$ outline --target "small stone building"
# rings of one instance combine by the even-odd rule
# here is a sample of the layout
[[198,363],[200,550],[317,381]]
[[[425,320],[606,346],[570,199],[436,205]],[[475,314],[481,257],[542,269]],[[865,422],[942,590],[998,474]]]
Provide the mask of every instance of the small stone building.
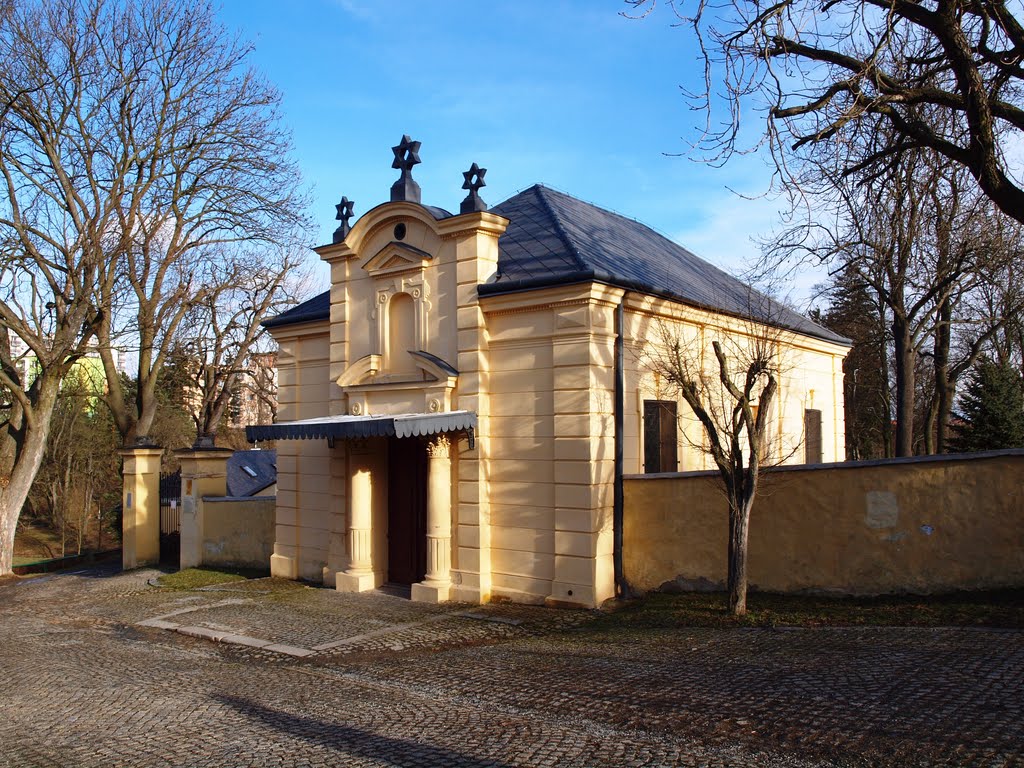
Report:
[[787,363],[772,419],[780,460],[824,462],[844,459],[842,364],[848,342],[767,299],[752,313],[750,288],[644,225],[538,184],[489,209],[479,197],[485,171],[475,166],[464,174],[469,193],[457,214],[424,204],[411,173],[420,145],[405,138],[393,152],[401,177],[391,189],[391,200],[368,211],[350,226],[352,203],[343,198],[334,241],[315,250],[331,269],[331,289],[265,323],[279,345],[279,422],[248,429],[250,440],[277,440],[278,485],[273,574],[291,578],[319,579],[343,591],[363,591],[387,584],[408,585],[412,600],[484,602],[496,598],[593,607],[615,594],[622,474],[707,469],[699,426],[643,366],[644,347],[655,342],[652,328],[667,324],[705,348],[716,338],[748,336],[765,324],[785,329]]

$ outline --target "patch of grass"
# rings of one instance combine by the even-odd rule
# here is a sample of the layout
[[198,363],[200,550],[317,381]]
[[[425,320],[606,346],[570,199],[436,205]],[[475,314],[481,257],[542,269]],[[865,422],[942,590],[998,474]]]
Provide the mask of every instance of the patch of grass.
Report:
[[61,557],[61,547],[59,534],[47,528],[20,521],[16,532],[14,551],[17,565]]
[[183,570],[159,577],[157,583],[163,588],[174,590],[192,590],[207,586],[264,577],[269,574],[265,571],[252,569],[232,568],[210,568],[198,567]]
[[1024,588],[992,591],[962,592],[940,595],[894,595],[874,597],[840,597],[778,594],[754,592],[748,593],[748,614],[738,618],[729,614],[727,595],[721,592],[707,592],[674,594],[656,593],[609,614],[599,622],[607,627],[640,628],[710,627],[775,627],[917,626],[921,627],[970,626],[1024,628]]

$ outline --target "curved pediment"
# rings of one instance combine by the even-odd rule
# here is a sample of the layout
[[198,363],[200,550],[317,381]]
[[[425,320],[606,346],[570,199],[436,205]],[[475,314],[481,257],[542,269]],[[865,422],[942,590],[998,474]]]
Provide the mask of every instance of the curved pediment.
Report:
[[380,370],[382,355],[372,354],[363,357],[349,365],[337,380],[337,384],[342,387],[352,386],[366,383],[372,380]]
[[459,373],[453,366],[440,358],[427,352],[411,350],[407,353],[413,358],[417,371],[414,375],[405,374],[391,375],[381,369],[382,355],[367,355],[349,365],[337,380],[337,384],[342,387],[364,386],[374,384],[414,383],[435,384],[440,382],[453,387]]
[[425,351],[410,351],[409,354],[413,357],[418,368],[433,379],[435,381],[450,381],[453,385],[455,380],[458,376],[458,370],[453,366],[442,359]]

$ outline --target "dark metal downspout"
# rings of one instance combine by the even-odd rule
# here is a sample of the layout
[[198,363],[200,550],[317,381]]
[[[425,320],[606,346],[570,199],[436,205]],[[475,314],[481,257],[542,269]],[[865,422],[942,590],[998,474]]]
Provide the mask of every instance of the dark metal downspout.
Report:
[[624,508],[623,472],[624,456],[623,452],[624,410],[624,314],[625,292],[616,310],[615,322],[614,373],[614,467],[613,522],[613,554],[615,591],[616,597],[625,597],[628,592],[623,570],[623,530]]

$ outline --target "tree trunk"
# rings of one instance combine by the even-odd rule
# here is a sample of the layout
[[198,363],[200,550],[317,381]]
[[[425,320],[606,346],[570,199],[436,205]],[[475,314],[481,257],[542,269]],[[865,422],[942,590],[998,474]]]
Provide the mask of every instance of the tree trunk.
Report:
[[947,439],[948,425],[951,414],[955,382],[950,381],[950,364],[952,305],[947,296],[939,307],[937,327],[935,333],[934,358],[934,404],[935,432],[934,453],[945,453]]
[[11,574],[13,570],[13,562],[14,540],[21,506],[6,502],[9,494],[5,491],[0,497],[0,576]]
[[747,579],[747,549],[750,513],[754,497],[740,498],[730,495],[729,526],[728,574],[729,612],[736,616],[746,615]]
[[889,352],[887,340],[887,306],[880,299],[876,305],[877,315],[872,319],[878,322],[876,328],[875,351],[880,365],[882,377],[882,385],[878,394],[881,400],[880,408],[882,417],[878,425],[882,446],[882,458],[892,458],[894,454],[894,447],[892,423],[891,378],[891,372],[889,364]]
[[901,319],[894,319],[892,327],[895,351],[896,413],[896,440],[895,453],[897,457],[913,456],[913,434],[915,391],[915,373],[916,351],[913,345],[908,325]]
[[49,386],[55,391],[48,393],[43,388],[36,411],[37,422],[34,428],[25,425],[23,437],[16,453],[9,477],[0,479],[0,576],[12,574],[14,541],[19,517],[44,456],[49,430],[49,423],[56,395],[56,383]]

